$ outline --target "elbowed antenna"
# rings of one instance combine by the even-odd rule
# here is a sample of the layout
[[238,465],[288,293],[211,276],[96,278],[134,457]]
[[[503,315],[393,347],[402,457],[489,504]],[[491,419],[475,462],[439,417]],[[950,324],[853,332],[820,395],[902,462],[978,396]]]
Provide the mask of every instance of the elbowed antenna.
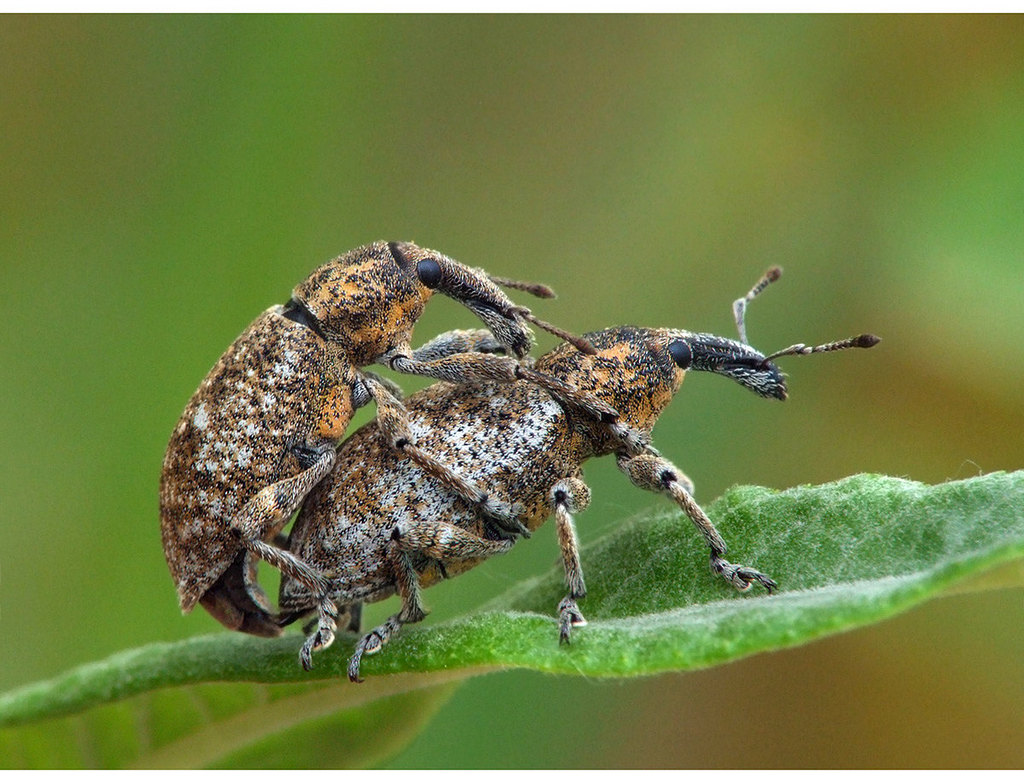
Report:
[[562,339],[575,347],[577,350],[586,355],[596,355],[597,351],[589,341],[582,337],[573,334],[538,318],[527,308],[518,308],[517,311],[522,318],[532,323],[539,328],[552,334]]
[[[842,350],[852,348],[869,348],[880,342],[881,338],[872,334],[862,334],[847,339],[814,346],[799,343],[766,356],[762,363],[766,364],[774,359],[788,355],[804,355]],[[745,296],[738,299],[733,303],[733,312],[741,342],[748,344],[745,327],[745,311],[750,302],[772,283],[778,280],[782,273],[781,267],[772,266]]]
[[[518,307],[517,312],[523,319],[571,344],[581,352],[587,355],[596,355],[596,349],[585,339],[553,325],[536,317],[528,308]],[[523,291],[539,298],[546,299],[555,298],[555,291],[545,284],[514,280],[497,276],[489,275],[490,281],[502,287]]]
[[769,268],[757,283],[745,296],[738,299],[733,303],[733,312],[740,339],[744,343],[748,343],[745,327],[745,315],[746,309],[750,302],[772,283],[779,279],[782,273],[781,267],[774,266]]
[[880,342],[881,338],[872,334],[862,334],[847,339],[814,346],[809,346],[799,343],[771,354],[764,359],[766,363],[774,359],[787,355],[804,355],[841,350],[852,348],[869,348]]
[[[584,353],[594,354],[594,348],[585,340],[533,316],[529,309],[515,304],[499,289],[499,285],[525,291],[541,298],[550,298],[554,296],[553,290],[544,285],[491,276],[481,270],[468,267],[445,256],[439,255],[418,260],[415,271],[422,284],[461,303],[477,315],[488,327],[497,339],[518,358],[525,357],[532,344],[532,337],[522,321],[527,321],[565,340]],[[397,243],[390,243],[391,253],[397,257],[403,252]]]

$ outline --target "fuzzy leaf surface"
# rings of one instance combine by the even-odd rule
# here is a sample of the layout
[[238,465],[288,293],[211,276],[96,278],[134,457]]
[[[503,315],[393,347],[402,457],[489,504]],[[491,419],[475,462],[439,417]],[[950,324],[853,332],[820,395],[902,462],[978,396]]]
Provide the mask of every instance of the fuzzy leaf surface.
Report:
[[[555,609],[564,592],[560,568],[517,586],[472,615],[427,628],[407,628],[380,654],[363,659],[364,684],[352,685],[343,679],[353,639],[341,636],[332,649],[317,655],[315,670],[306,674],[297,665],[298,634],[269,641],[225,633],[131,650],[0,696],[0,765],[7,767],[235,766],[354,766],[382,759],[442,704],[454,682],[491,669],[515,667],[592,677],[628,677],[703,668],[757,653],[784,648],[884,619],[1003,564],[1000,586],[1020,584],[1020,559],[1024,552],[1024,472],[992,474],[934,486],[884,476],[860,475],[826,485],[778,491],[755,487],[734,487],[707,509],[731,548],[726,557],[769,573],[781,587],[772,597],[754,589],[744,595],[708,573],[706,549],[683,514],[666,507],[634,518],[582,551],[588,594],[579,604],[590,624],[574,631],[571,645],[559,645]],[[331,748],[315,758],[288,753],[287,747],[325,747]],[[295,742],[303,737],[337,737],[336,741]]]

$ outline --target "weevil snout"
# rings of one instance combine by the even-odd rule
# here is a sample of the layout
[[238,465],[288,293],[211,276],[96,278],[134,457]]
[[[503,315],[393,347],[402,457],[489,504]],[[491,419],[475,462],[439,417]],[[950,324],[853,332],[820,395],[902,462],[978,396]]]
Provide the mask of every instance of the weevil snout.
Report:
[[686,338],[677,340],[669,345],[669,351],[677,365],[684,369],[713,372],[730,378],[762,397],[785,400],[787,396],[785,380],[780,370],[761,353],[744,343],[708,334],[694,334]]

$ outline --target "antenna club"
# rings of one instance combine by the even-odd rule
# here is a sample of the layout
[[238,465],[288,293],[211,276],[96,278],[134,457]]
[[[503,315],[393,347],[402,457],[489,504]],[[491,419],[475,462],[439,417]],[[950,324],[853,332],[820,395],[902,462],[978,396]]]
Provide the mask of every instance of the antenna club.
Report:
[[853,347],[864,348],[869,348],[881,342],[881,338],[872,334],[862,334],[850,340]]
[[544,284],[524,281],[520,281],[507,278],[490,275],[487,277],[494,283],[500,286],[523,291],[541,299],[551,299],[556,298],[555,290]]

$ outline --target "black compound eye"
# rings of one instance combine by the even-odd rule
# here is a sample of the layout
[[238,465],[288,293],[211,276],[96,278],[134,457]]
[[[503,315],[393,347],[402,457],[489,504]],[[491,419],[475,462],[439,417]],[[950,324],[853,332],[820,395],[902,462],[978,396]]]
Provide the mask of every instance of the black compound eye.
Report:
[[690,367],[692,360],[692,353],[689,346],[685,341],[677,340],[669,344],[668,349],[670,355],[677,366],[684,370]]
[[417,274],[421,282],[429,288],[434,289],[441,283],[442,277],[442,270],[438,261],[434,259],[428,258],[418,262],[416,268]]

